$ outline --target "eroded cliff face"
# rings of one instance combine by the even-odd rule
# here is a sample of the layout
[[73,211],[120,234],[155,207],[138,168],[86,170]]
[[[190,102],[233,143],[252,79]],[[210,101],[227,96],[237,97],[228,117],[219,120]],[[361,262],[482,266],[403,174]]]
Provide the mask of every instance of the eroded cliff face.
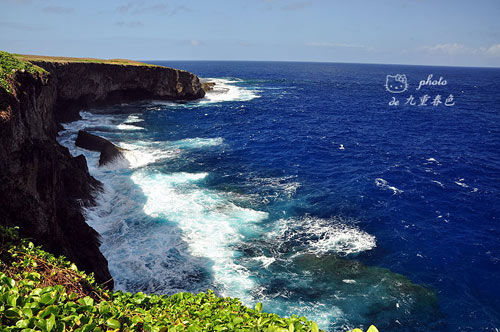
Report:
[[5,225],[19,225],[23,236],[31,238],[51,252],[64,255],[85,271],[95,273],[96,280],[111,287],[113,283],[106,260],[99,250],[99,236],[96,231],[86,224],[81,207],[94,204],[93,195],[102,185],[89,174],[84,155],[72,157],[67,149],[58,144],[56,139],[59,122],[77,119],[79,110],[85,107],[148,98],[175,100],[191,100],[204,96],[198,77],[187,72],[158,67],[128,66],[88,63],[62,63],[36,62],[50,73],[30,74],[26,72],[16,72],[11,80],[12,94],[0,87],[0,222]]
[[184,101],[202,98],[205,94],[198,77],[190,72],[158,66],[145,66],[108,64],[98,63],[65,63],[38,61],[31,62],[45,69],[52,74],[54,83],[57,88],[57,99],[55,112],[56,120],[62,122],[68,122],[79,119],[78,111],[83,108],[93,106],[101,106],[109,104],[149,99]]

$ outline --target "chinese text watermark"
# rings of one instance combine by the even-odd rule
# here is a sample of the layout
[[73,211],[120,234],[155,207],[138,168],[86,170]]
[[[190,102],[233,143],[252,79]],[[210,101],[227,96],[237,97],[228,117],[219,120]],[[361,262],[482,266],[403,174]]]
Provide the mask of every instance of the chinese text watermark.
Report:
[[[401,105],[412,106],[421,106],[419,107],[428,106],[437,107],[441,106],[450,107],[455,105],[455,98],[453,94],[445,95],[439,94],[432,95],[427,93],[415,95],[411,94],[408,96],[399,95],[402,93],[411,91],[406,75],[402,74],[398,74],[394,75],[386,75],[385,90],[393,94],[399,94],[396,96],[392,96],[388,104],[390,106],[397,106]],[[426,79],[420,80],[415,90],[420,92],[422,88],[427,86],[430,87],[436,86],[442,87],[447,85],[448,81],[441,76],[437,80],[433,74],[429,74]]]

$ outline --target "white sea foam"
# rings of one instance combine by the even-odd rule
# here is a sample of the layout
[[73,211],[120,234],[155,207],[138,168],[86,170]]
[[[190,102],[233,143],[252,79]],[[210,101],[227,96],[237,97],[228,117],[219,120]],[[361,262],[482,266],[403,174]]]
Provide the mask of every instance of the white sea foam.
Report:
[[355,284],[356,282],[356,280],[350,279],[344,279],[342,280],[344,283],[351,284]]
[[274,263],[276,259],[274,257],[260,256],[258,257],[254,257],[253,259],[260,262],[264,268],[270,267],[269,266],[273,263]]
[[375,181],[375,185],[376,183],[377,187],[381,188],[384,190],[390,190],[394,193],[392,194],[395,195],[403,193],[403,190],[401,190],[393,186],[390,186],[386,180],[382,178],[376,178]]
[[427,160],[429,163],[433,163],[440,164],[439,161],[438,161],[434,158],[430,157],[432,158],[428,158]]
[[128,143],[122,142],[117,145],[126,150],[122,152],[127,160],[128,160],[130,168],[139,168],[151,164],[160,160],[171,159],[178,156],[181,152],[177,149],[170,148],[167,143],[163,142],[136,141],[133,143]]
[[433,183],[435,183],[441,187],[445,187],[444,186],[441,182],[436,180],[432,180]]
[[267,218],[267,213],[237,206],[227,200],[225,196],[215,191],[201,188],[196,184],[206,177],[208,173],[179,173],[165,174],[157,172],[149,173],[141,170],[133,173],[132,179],[142,190],[147,198],[144,208],[145,213],[153,217],[160,217],[177,225],[182,230],[182,238],[188,245],[190,254],[196,257],[202,257],[210,259],[213,263],[212,269],[214,278],[221,294],[235,296],[249,301],[249,294],[254,285],[249,272],[245,267],[235,263],[236,252],[230,247],[243,239],[242,229]]
[[180,148],[184,148],[188,149],[193,148],[201,148],[222,145],[224,141],[223,138],[218,137],[216,138],[188,138],[176,141],[170,142],[170,145]]
[[117,128],[121,130],[144,130],[144,128],[142,127],[137,126],[128,124],[126,123],[122,123],[118,125],[117,124]]
[[[99,204],[95,207],[85,209],[86,221],[103,236],[103,242],[101,249],[104,255],[108,258],[110,271],[115,280],[115,288],[124,291],[135,291],[158,292],[170,294],[182,291],[197,291],[213,286],[208,280],[203,280],[203,268],[206,264],[202,258],[189,255],[186,247],[175,225],[168,223],[159,223],[151,222],[150,217],[143,213],[144,195],[141,189],[133,185],[129,178],[129,174],[122,174],[115,171],[107,174],[97,175],[98,179],[104,182],[104,191],[99,195],[97,200]],[[186,280],[192,281],[186,284]]]
[[[249,270],[235,262],[238,254],[231,247],[251,232],[253,225],[267,218],[267,213],[237,206],[230,199],[228,194],[202,188],[197,184],[207,177],[208,173],[161,173],[141,168],[158,160],[177,157],[183,149],[202,148],[224,144],[222,138],[192,138],[171,142],[149,142],[145,141],[115,142],[124,150],[125,160],[118,160],[105,167],[98,167],[99,153],[78,148],[73,144],[77,130],[96,125],[116,126],[116,118],[86,113],[80,122],[70,124],[59,138],[60,142],[68,147],[73,155],[83,153],[87,158],[91,174],[104,183],[104,191],[97,196],[98,206],[85,209],[86,221],[103,236],[102,250],[110,262],[110,270],[115,277],[116,288],[123,290],[142,290],[167,292],[186,291],[190,284],[197,291],[210,287],[214,284],[200,284],[197,275],[203,275],[200,269],[208,264],[206,260],[212,262],[211,269],[216,287],[221,294],[239,297],[251,304],[251,291],[254,286]],[[144,217],[157,218],[163,222],[153,224]],[[186,279],[194,276],[196,280],[187,284]],[[132,174],[121,168],[136,169]],[[262,263],[269,266],[271,260]]]
[[469,186],[464,182],[464,178],[461,178],[457,181],[455,181],[455,185],[456,184],[464,188],[468,188]]
[[276,238],[285,243],[288,242],[298,243],[305,246],[304,250],[298,253],[308,252],[318,255],[323,255],[329,253],[336,253],[342,255],[358,253],[363,251],[370,250],[376,246],[376,241],[375,237],[361,230],[355,226],[347,226],[340,217],[327,219],[308,217],[300,218],[280,219],[277,223],[276,229],[268,236]]
[[132,115],[128,117],[125,121],[120,121],[120,118],[115,115],[105,114],[96,114],[88,112],[82,111],[80,115],[82,119],[69,123],[64,123],[62,124],[65,130],[69,132],[76,132],[79,130],[88,128],[105,129],[108,131],[118,130],[127,131],[131,131],[144,130],[144,128],[139,126],[133,125],[130,123],[135,123],[143,121],[136,116]]
[[129,115],[125,121],[123,122],[127,124],[134,123],[143,122],[144,120],[139,118],[139,116],[135,115]]
[[200,104],[215,103],[231,101],[248,101],[260,97],[258,93],[259,91],[244,87],[239,86],[234,84],[241,81],[236,80],[217,78],[208,78],[205,80],[216,83],[212,90],[208,91],[203,99],[199,101]]
[[256,176],[254,177],[250,177],[249,182],[263,189],[270,189],[275,192],[272,192],[269,198],[278,196],[281,191],[283,193],[289,198],[293,197],[300,186],[299,182],[295,180],[297,176],[270,177],[260,177]]

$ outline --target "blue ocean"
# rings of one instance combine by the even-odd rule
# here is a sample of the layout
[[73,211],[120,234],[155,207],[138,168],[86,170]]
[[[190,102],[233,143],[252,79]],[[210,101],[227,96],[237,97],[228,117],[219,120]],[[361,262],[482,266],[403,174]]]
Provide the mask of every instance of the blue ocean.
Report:
[[[157,100],[81,111],[82,120],[67,124],[58,139],[75,155],[85,154],[91,174],[104,184],[104,191],[97,195],[98,206],[84,210],[88,223],[102,235],[102,251],[108,260],[117,290],[169,294],[183,291],[198,292],[213,289],[221,296],[237,297],[249,307],[262,301],[264,310],[287,316],[294,314],[314,320],[326,331],[340,331],[374,324],[382,331],[500,331],[500,102],[500,69],[387,65],[280,62],[167,62],[154,63],[187,70],[216,85],[202,100],[179,104]],[[107,138],[125,150],[125,158],[98,168],[98,154],[74,147],[77,130],[84,129]]]

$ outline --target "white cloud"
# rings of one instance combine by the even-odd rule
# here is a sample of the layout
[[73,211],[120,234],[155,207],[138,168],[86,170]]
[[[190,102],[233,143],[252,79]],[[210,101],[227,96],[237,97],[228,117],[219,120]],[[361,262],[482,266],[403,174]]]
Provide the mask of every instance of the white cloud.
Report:
[[489,47],[467,47],[466,45],[459,43],[442,43],[437,45],[419,47],[419,50],[423,51],[430,54],[461,55],[479,55],[496,56],[500,56],[500,44],[494,44]]
[[310,42],[305,44],[308,46],[318,47],[339,48],[353,48],[369,50],[373,50],[373,48],[368,46],[358,44],[344,43],[323,42]]
[[500,56],[500,44],[495,44],[486,49],[486,54],[494,56]]
[[454,43],[441,43],[443,44],[438,44],[431,46],[424,46],[420,48],[430,54],[443,54],[454,55],[459,54],[470,53],[470,50],[463,45],[464,44]]

